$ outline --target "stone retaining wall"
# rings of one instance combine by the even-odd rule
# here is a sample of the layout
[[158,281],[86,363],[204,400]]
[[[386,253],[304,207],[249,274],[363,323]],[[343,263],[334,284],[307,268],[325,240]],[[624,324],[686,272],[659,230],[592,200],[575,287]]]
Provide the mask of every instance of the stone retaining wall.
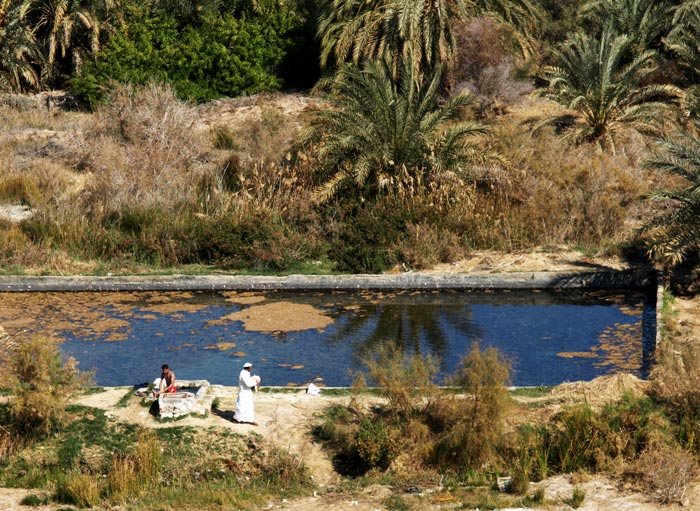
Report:
[[0,276],[0,291],[10,292],[127,291],[195,291],[218,290],[252,291],[267,290],[335,290],[433,289],[542,289],[563,288],[616,289],[643,288],[656,285],[656,271],[636,271],[560,272],[520,272],[485,274],[457,274],[409,273],[386,275],[292,275],[284,277],[211,275],[203,276],[130,276],[126,277],[104,276],[57,276],[45,277],[23,276]]

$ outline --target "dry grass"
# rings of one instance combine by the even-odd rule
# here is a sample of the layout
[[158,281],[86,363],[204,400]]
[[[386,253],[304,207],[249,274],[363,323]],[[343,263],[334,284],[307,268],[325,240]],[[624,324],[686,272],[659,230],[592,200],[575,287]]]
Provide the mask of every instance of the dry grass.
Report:
[[642,481],[641,488],[656,501],[664,505],[673,504],[686,504],[685,499],[688,486],[697,470],[696,463],[691,454],[681,449],[664,446],[652,450],[648,450],[643,453],[634,465],[633,473],[637,479]]
[[67,503],[74,504],[81,508],[88,507],[93,507],[99,505],[101,501],[101,489],[98,481],[93,475],[78,473],[67,475],[65,479],[59,486],[59,494],[62,500]]
[[[8,119],[6,132],[0,133],[0,195],[3,201],[27,203],[39,209],[35,219],[21,229],[0,224],[0,262],[7,268],[41,268],[45,271],[78,272],[99,266],[176,265],[198,263],[280,269],[295,263],[327,258],[344,264],[343,253],[358,253],[355,246],[344,247],[345,231],[342,222],[362,223],[335,208],[320,210],[310,200],[314,182],[313,163],[290,151],[304,123],[304,109],[321,101],[308,96],[275,94],[219,101],[196,107],[180,101],[166,88],[116,87],[108,103],[92,116],[55,109],[48,115],[40,103],[32,108],[0,105],[0,117]],[[532,132],[533,119],[560,107],[543,100],[525,100],[513,105],[507,114],[497,117],[493,145],[511,161],[508,167],[480,170],[475,183],[451,186],[444,183],[420,183],[421,193],[410,189],[391,206],[395,215],[377,228],[384,231],[401,228],[378,238],[386,245],[380,248],[391,256],[387,264],[401,263],[407,268],[422,269],[464,257],[466,251],[484,248],[513,251],[538,246],[561,245],[603,248],[630,240],[651,206],[640,199],[656,182],[639,167],[645,151],[642,141],[630,138],[616,156],[605,155],[593,146],[568,147],[551,131]],[[210,245],[212,224],[254,234],[245,247],[229,237]],[[374,235],[369,231],[351,242],[356,244]]]

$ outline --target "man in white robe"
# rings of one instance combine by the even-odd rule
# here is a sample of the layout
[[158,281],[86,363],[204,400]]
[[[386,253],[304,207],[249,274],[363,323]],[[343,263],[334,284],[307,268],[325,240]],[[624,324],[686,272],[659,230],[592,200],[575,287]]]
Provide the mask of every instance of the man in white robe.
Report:
[[239,392],[236,404],[236,411],[234,415],[234,421],[241,423],[248,423],[253,425],[257,425],[254,418],[254,409],[253,392],[259,385],[260,381],[260,377],[252,374],[253,365],[249,362],[244,364],[243,368],[239,375]]

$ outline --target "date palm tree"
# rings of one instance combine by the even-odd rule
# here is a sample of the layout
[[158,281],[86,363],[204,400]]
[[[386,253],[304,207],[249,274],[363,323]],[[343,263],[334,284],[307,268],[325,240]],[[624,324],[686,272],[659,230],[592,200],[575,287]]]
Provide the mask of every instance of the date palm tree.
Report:
[[669,29],[671,25],[672,7],[668,1],[660,0],[589,0],[582,7],[580,12],[581,18],[585,21],[591,22],[602,29],[609,25],[615,35],[626,35],[633,39],[633,50],[639,53],[652,48]]
[[39,85],[39,77],[32,63],[38,61],[40,57],[34,34],[26,22],[27,9],[19,0],[1,0],[0,5],[0,89],[22,92],[25,88],[36,89]]
[[658,142],[659,154],[645,163],[648,168],[681,177],[687,182],[687,186],[670,189],[656,190],[650,197],[664,205],[664,210],[647,224],[645,231],[650,234],[649,251],[651,255],[656,256],[668,263],[675,264],[685,261],[691,253],[697,254],[700,250],[700,139],[683,130],[675,137],[662,139]]
[[[57,67],[59,62],[64,60],[75,70],[79,69],[85,57],[85,52],[98,53],[100,46],[100,35],[108,15],[117,5],[117,0],[24,0],[24,6],[33,24],[33,28],[39,41],[43,46],[44,55],[47,65],[42,73],[46,79],[50,79],[59,71]],[[82,36],[81,42],[75,41]]]
[[[576,113],[578,122],[572,136],[576,142],[585,141],[597,142],[615,152],[615,136],[624,129],[632,129],[644,134],[660,134],[660,112],[681,96],[681,91],[670,85],[643,85],[643,80],[656,70],[655,52],[649,49],[630,58],[630,46],[633,42],[629,36],[614,34],[610,27],[606,27],[598,38],[579,32],[565,42],[562,49],[554,52],[559,65],[546,67],[540,77],[546,85],[535,93],[553,100]],[[551,118],[545,122],[557,121]]]
[[464,0],[357,0],[332,0],[330,7],[320,16],[319,31],[321,42],[321,66],[326,67],[331,61],[338,65],[350,60],[356,64],[388,56],[395,65],[410,52],[414,58],[415,67],[435,65],[450,59],[454,46],[454,38],[450,19],[464,17]]
[[698,35],[700,31],[700,0],[689,0],[679,6],[675,13],[673,20],[673,27],[665,41],[666,47],[674,54],[676,61],[685,71],[689,84],[687,91],[687,113],[696,119],[700,117],[700,39]]
[[321,179],[324,183],[316,190],[316,198],[323,203],[343,190],[357,189],[361,195],[375,195],[382,190],[396,188],[407,179],[417,183],[426,183],[425,177],[432,172],[444,175],[449,173],[464,174],[472,164],[496,160],[496,156],[479,150],[474,143],[474,137],[487,131],[485,126],[472,122],[456,122],[461,110],[472,100],[467,93],[459,94],[440,104],[438,100],[441,81],[441,70],[436,68],[426,80],[419,80],[410,58],[404,59],[396,82],[393,75],[392,64],[386,59],[368,63],[362,68],[349,64],[341,68],[335,78],[323,84],[330,89],[329,99],[334,107],[317,110],[313,115],[311,128],[306,135],[306,141],[316,150],[324,170]]
[[504,0],[332,0],[319,18],[318,31],[321,42],[321,67],[331,64],[340,65],[349,61],[359,64],[365,61],[389,57],[397,71],[401,59],[410,55],[414,66],[418,69],[427,69],[450,61],[454,53],[455,41],[452,23],[457,19],[484,14],[492,15],[499,20],[513,25],[524,35],[531,31],[541,17],[538,7],[529,0],[508,1]]

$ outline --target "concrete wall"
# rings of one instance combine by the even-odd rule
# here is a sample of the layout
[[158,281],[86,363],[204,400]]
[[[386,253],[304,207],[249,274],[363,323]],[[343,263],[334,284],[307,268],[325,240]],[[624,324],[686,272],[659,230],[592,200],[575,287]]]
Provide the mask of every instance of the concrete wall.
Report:
[[283,277],[211,275],[203,276],[102,276],[57,276],[45,277],[23,276],[0,276],[0,291],[11,292],[90,291],[183,291],[226,290],[250,291],[261,290],[362,290],[407,289],[427,290],[444,289],[551,289],[555,288],[616,289],[642,288],[656,285],[656,271],[637,271],[563,272],[521,272],[482,274],[457,274],[409,273],[386,275],[292,275]]

